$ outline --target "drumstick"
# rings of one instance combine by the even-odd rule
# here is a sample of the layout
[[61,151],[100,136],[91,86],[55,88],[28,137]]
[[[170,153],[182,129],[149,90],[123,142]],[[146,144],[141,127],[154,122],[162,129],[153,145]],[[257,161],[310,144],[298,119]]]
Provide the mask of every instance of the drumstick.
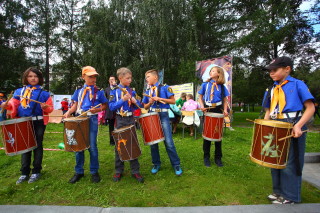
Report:
[[[278,139],[278,141],[282,141],[289,138],[293,137],[293,135],[291,135]],[[303,131],[301,132],[303,133],[307,132],[310,130],[305,130]]]
[[[124,88],[121,88],[119,87],[121,91],[125,94],[127,94],[128,91]],[[133,104],[140,109],[141,109],[139,105],[136,103]]]
[[[144,93],[143,96],[145,96],[151,98],[153,97]],[[167,103],[161,100],[158,101],[161,103],[165,104]]]
[[[35,102],[35,103],[42,104],[43,102],[41,102],[29,98],[31,98],[23,97],[23,96],[17,95],[18,96],[22,98],[24,98],[33,102]],[[46,104],[47,106],[52,107],[51,105],[48,105]],[[45,104],[45,103],[44,103]]]
[[255,122],[252,120],[247,118],[246,120],[251,122]]
[[[6,104],[7,104],[13,95],[13,91],[12,90],[8,97],[5,103]],[[4,109],[3,107],[1,110],[1,113],[3,113]]]
[[84,112],[78,116],[76,117],[80,117],[84,115],[90,111],[90,110],[98,107],[101,106],[101,103],[97,105]]
[[64,115],[43,115],[43,116],[56,117],[64,117]]

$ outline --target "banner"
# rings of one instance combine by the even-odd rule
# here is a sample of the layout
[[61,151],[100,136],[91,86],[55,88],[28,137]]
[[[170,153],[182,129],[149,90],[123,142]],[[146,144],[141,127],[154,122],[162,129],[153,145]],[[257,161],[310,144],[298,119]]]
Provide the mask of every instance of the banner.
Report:
[[176,100],[178,100],[183,92],[187,94],[191,94],[194,95],[194,88],[193,83],[185,83],[187,84],[183,84],[170,86],[172,89],[175,95],[174,96]]
[[[225,81],[225,86],[226,86],[230,94],[228,98],[228,102],[230,110],[231,110],[232,104],[232,57],[230,56],[225,56],[217,58],[216,58],[199,61],[196,62],[196,76],[202,80],[202,83],[206,81],[210,78],[209,74],[210,70],[206,68],[213,64],[221,67],[224,69],[226,82]],[[199,88],[198,86],[197,91],[199,91],[200,87]]]

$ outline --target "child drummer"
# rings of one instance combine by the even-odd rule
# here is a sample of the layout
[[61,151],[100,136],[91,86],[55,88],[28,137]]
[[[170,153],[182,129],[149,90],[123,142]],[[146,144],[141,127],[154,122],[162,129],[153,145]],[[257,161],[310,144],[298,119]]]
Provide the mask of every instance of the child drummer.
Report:
[[[305,123],[312,117],[315,110],[314,103],[314,98],[311,94],[305,83],[290,76],[290,73],[293,68],[293,61],[287,57],[278,57],[269,64],[266,68],[269,72],[270,76],[274,82],[274,85],[266,92],[263,104],[266,112],[264,119],[273,119],[287,122],[291,122],[295,125],[292,130],[293,140],[292,138],[288,156],[287,165],[285,169],[271,169],[272,182],[273,186],[273,193],[268,196],[268,199],[275,204],[291,204],[301,202],[301,191],[302,171],[304,163],[304,158],[306,138],[306,133],[301,132],[306,129]],[[300,111],[305,107],[304,114]]]
[[[125,126],[134,125],[135,121],[133,115],[133,111],[139,107],[136,107],[142,104],[136,99],[136,92],[129,87],[132,81],[132,72],[127,68],[123,67],[117,70],[117,76],[120,82],[117,88],[111,91],[110,96],[109,102],[109,107],[111,111],[116,111],[116,120],[115,118],[116,129],[118,129]],[[117,143],[116,141],[115,152],[115,173],[113,177],[113,181],[118,182],[122,177],[124,169],[124,162],[120,160],[119,154],[117,148]],[[143,177],[140,174],[140,165],[138,159],[129,160],[131,169],[132,177],[136,179],[138,182],[143,183],[144,181]]]
[[[51,97],[49,92],[43,90],[41,86],[42,86],[44,81],[42,73],[36,68],[31,67],[26,70],[23,74],[22,81],[24,87],[20,88],[15,91],[12,99],[7,103],[3,103],[1,107],[11,111],[11,114],[8,114],[8,117],[14,118],[23,117],[32,117],[32,123],[36,138],[37,144],[37,148],[32,151],[26,153],[22,154],[21,159],[21,174],[20,178],[16,182],[17,185],[23,182],[28,181],[28,183],[32,183],[38,180],[41,175],[43,155],[43,138],[47,123],[48,123],[49,117],[43,115],[47,115],[53,111],[53,105]],[[32,173],[29,179],[31,168],[30,170],[32,152],[34,156]],[[30,100],[32,100],[38,101],[36,102]]]
[[[165,138],[165,145],[167,153],[170,159],[171,164],[174,170],[176,175],[179,176],[182,174],[182,169],[180,165],[180,159],[177,153],[172,136],[168,111],[170,108],[170,104],[175,104],[174,94],[171,88],[167,85],[163,85],[159,84],[158,80],[159,78],[157,70],[152,69],[145,73],[147,83],[151,87],[145,93],[153,98],[145,96],[142,101],[145,109],[149,109],[149,111],[158,112],[160,117],[161,123]],[[152,174],[156,174],[159,170],[161,165],[159,150],[158,144],[154,144],[150,146],[151,148],[151,152],[153,167],[151,171]]]
[[[101,91],[95,86],[97,77],[99,75],[94,68],[90,66],[82,67],[82,77],[85,82],[84,86],[80,89],[76,89],[71,99],[75,102],[70,109],[64,114],[66,118],[75,112],[79,115],[84,112],[90,110],[87,114],[90,118],[90,130],[89,134],[90,142],[90,148],[88,149],[90,154],[90,166],[91,180],[94,184],[100,182],[100,176],[98,172],[99,167],[98,154],[97,142],[98,124],[98,112],[105,110],[108,102],[103,91]],[[81,179],[84,175],[84,151],[75,153],[76,160],[75,173],[73,177],[69,181],[69,183],[75,183]],[[93,108],[98,105],[101,104],[101,107]]]
[[[207,80],[207,82],[202,83],[201,88],[198,93],[199,93],[199,101],[201,110],[210,112],[224,114],[224,116],[228,116],[227,105],[227,96],[229,96],[228,89],[224,85],[225,81],[224,72],[223,68],[213,64],[206,68],[210,70],[209,76],[210,74],[210,79]],[[204,139],[203,144],[204,160],[204,164],[207,168],[211,166],[210,159],[210,153],[211,141]],[[214,158],[215,160],[215,164],[219,167],[224,166],[221,160],[222,156],[222,141],[215,141],[215,154]]]

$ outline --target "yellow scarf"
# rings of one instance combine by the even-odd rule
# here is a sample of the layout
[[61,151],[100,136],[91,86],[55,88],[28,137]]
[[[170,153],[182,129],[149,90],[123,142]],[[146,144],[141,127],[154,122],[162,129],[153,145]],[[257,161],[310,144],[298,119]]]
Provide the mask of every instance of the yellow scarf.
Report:
[[90,90],[90,100],[92,100],[93,96],[92,94],[91,87],[85,87],[84,91],[83,91],[81,99],[79,105],[79,107],[81,107],[85,96],[88,90],[89,92]]
[[214,93],[215,87],[217,91],[218,89],[218,84],[217,86],[216,82],[212,82],[212,85],[210,95],[210,100],[208,101],[212,101],[214,96]]
[[26,108],[29,105],[31,96],[33,91],[34,90],[38,88],[36,87],[26,87],[25,92],[24,90],[23,98],[21,100],[21,105],[24,107],[22,108]]
[[285,81],[279,85],[276,85],[276,86],[273,91],[273,94],[270,107],[270,111],[271,113],[274,112],[274,111],[278,104],[279,108],[279,113],[281,117],[282,113],[282,112],[286,104],[285,94],[282,88],[282,86],[288,83],[289,81],[287,80]]

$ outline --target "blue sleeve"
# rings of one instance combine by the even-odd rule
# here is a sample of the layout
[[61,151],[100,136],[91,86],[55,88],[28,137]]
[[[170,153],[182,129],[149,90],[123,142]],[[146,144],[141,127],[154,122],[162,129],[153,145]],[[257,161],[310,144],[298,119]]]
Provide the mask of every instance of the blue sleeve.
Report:
[[206,86],[207,83],[205,82],[206,83],[202,83],[200,90],[199,89],[198,94],[203,95],[205,94]]
[[19,100],[20,100],[20,97],[19,96],[21,93],[22,88],[20,88],[16,90],[15,91],[13,95],[13,98]]
[[116,110],[121,108],[123,106],[124,102],[121,98],[117,101],[116,100],[116,94],[119,89],[114,89],[116,90],[112,90],[110,93],[110,97],[111,96],[113,97],[111,101],[110,99],[109,105],[109,109],[112,111],[116,111]]
[[268,99],[266,100],[268,93],[269,88],[267,88],[264,94],[264,96],[262,102],[262,107],[266,108],[270,108],[270,100]]
[[227,87],[225,85],[221,85],[224,87],[225,91],[225,97],[230,96],[230,94]]
[[169,91],[169,86],[167,85],[163,87],[162,88],[162,89],[164,93],[166,96],[165,98],[170,98],[171,96],[175,96],[173,95],[175,94]]
[[[145,96],[143,96],[142,101],[142,103],[146,104],[149,103],[149,97]],[[143,93],[148,94],[147,91],[147,90]]]
[[80,89],[79,89],[75,90],[75,91],[71,99],[75,101],[76,102],[78,102],[78,96]]
[[299,80],[298,82],[297,80],[297,89],[299,97],[302,103],[305,103],[305,101],[310,100],[312,100],[314,102],[315,100],[311,93],[310,92],[307,86],[304,82]]
[[104,91],[98,91],[98,98],[99,102],[105,104],[103,103],[108,103],[108,100],[105,95]]

